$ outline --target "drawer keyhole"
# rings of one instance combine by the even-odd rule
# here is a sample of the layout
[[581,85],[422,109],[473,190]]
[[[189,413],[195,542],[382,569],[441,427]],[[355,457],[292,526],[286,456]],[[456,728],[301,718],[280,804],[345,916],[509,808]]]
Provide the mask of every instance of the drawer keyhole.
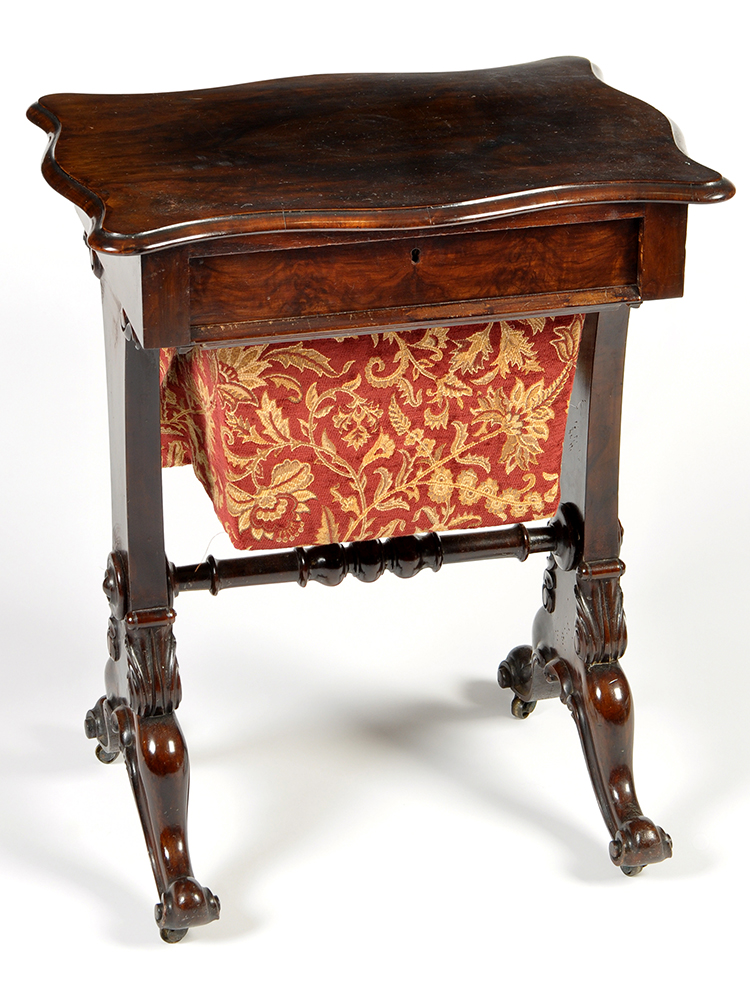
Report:
[[417,264],[420,260],[420,249],[416,248],[411,251],[411,257],[412,263]]

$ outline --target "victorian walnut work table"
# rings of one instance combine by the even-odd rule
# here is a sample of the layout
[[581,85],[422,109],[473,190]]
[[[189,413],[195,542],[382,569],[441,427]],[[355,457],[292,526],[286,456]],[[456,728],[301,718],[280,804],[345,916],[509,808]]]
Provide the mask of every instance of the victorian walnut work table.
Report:
[[[178,93],[44,96],[28,116],[50,135],[42,173],[80,212],[94,272],[101,282],[107,343],[114,541],[104,585],[111,609],[105,694],[85,720],[101,761],[126,761],[158,889],[157,924],[168,942],[219,916],[219,900],[194,878],[186,840],[189,758],[175,714],[181,695],[173,632],[175,598],[180,592],[282,582],[338,584],[348,573],[369,583],[388,569],[403,578],[456,561],[549,554],[531,645],[515,647],[499,668],[499,683],[514,692],[513,713],[524,719],[538,699],[559,696],[573,714],[615,862],[629,876],[671,855],[671,839],[639,808],[632,777],[632,703],[619,662],[626,648],[618,510],[619,434],[624,353],[629,307],[682,294],[688,203],[718,202],[734,194],[730,181],[687,158],[669,121],[651,106],[606,86],[583,58],[558,58],[509,68],[445,74],[316,76]],[[234,543],[249,555],[176,567],[165,559],[160,468],[192,462]]]

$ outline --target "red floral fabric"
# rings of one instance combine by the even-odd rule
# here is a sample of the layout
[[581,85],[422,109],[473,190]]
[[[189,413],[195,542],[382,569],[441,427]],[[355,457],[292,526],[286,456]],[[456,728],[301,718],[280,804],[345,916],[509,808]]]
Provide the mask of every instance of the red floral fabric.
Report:
[[197,347],[185,354],[162,351],[162,451],[164,467],[192,463],[235,547],[247,550],[357,540],[435,530],[478,528],[551,516],[556,510],[562,444],[583,316],[574,315],[427,329],[329,340],[211,349]]

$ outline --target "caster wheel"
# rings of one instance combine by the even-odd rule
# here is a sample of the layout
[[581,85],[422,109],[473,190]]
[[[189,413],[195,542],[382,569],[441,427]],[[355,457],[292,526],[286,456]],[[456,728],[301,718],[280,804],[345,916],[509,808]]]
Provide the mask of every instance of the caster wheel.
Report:
[[522,720],[527,718],[532,712],[536,706],[537,702],[533,701],[528,702],[523,700],[516,695],[513,699],[511,706],[511,712],[514,717]]
[[627,876],[632,877],[639,875],[643,870],[646,866],[633,866],[622,865],[620,868],[623,874]]
[[163,941],[170,943],[176,943],[182,940],[186,935],[188,931],[187,929],[178,929],[162,928],[160,931],[160,935]]
[[104,764],[110,764],[116,761],[119,756],[119,751],[111,752],[107,752],[101,745],[97,745],[95,752],[97,759]]

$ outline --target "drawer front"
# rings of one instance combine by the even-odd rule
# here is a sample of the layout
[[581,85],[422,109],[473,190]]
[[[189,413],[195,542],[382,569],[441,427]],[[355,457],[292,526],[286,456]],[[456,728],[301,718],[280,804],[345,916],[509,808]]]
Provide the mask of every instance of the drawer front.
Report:
[[389,309],[415,310],[415,320],[420,309],[455,303],[590,290],[638,283],[639,220],[623,219],[603,222],[439,235],[412,236],[391,240],[193,258],[190,262],[190,321],[194,338],[217,336],[204,328],[230,323],[263,323],[303,321]]

